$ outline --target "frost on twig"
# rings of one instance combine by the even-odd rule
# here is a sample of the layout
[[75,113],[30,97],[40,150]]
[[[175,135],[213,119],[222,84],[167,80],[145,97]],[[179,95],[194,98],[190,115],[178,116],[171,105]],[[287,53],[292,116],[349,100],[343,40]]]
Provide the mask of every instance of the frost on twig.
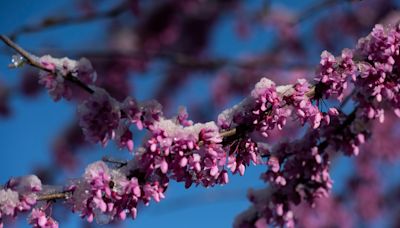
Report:
[[8,66],[11,68],[15,68],[22,67],[25,61],[25,60],[21,55],[17,54],[15,55],[13,55],[11,60],[11,64]]

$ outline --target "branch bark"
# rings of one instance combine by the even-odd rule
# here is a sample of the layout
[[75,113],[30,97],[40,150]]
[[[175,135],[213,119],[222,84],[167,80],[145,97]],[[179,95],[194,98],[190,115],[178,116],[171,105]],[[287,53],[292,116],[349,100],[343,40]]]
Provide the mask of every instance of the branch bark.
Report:
[[37,199],[37,201],[48,201],[62,199],[66,199],[68,195],[68,192],[58,192],[60,193],[55,193],[39,195]]

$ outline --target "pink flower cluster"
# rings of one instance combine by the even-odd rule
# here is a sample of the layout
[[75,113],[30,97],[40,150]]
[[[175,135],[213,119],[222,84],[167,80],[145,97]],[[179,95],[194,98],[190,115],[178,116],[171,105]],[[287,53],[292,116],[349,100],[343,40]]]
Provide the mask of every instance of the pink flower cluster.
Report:
[[76,181],[69,188],[72,194],[68,201],[71,204],[73,211],[80,211],[82,217],[86,217],[87,221],[92,222],[94,218],[106,217],[107,221],[102,221],[107,223],[115,219],[124,220],[128,215],[134,219],[137,215],[137,208],[139,203],[143,203],[147,205],[152,198],[158,203],[164,197],[163,193],[167,186],[168,182],[151,181],[145,180],[135,175],[135,170],[129,169],[132,167],[125,167],[125,169],[110,169],[102,160],[89,165],[86,169],[83,179]]
[[330,52],[324,51],[321,56],[320,66],[314,81],[317,81],[316,90],[316,98],[328,98],[332,96],[337,98],[342,102],[344,95],[344,91],[348,88],[348,84],[349,78],[356,80],[356,65],[353,59],[353,51],[349,49],[343,49],[341,57],[335,58]]
[[[265,173],[264,178],[275,186],[275,190],[272,197],[279,198],[278,203],[273,203],[279,208],[281,203],[286,212],[292,214],[291,205],[297,205],[304,199],[312,205],[316,199],[323,197],[327,197],[332,186],[332,182],[328,171],[329,167],[329,157],[323,150],[319,150],[318,142],[318,134],[311,132],[305,136],[305,139],[294,142],[280,144],[274,151],[275,157],[271,157],[268,162],[270,165],[269,170]],[[274,221],[283,221],[283,217],[279,218],[274,218]],[[292,223],[294,222],[286,219],[286,222]],[[286,193],[282,196],[282,192]]]
[[326,152],[327,146],[320,140],[327,137],[314,130],[311,129],[305,136],[298,140],[289,142],[284,142],[277,145],[271,151],[267,162],[268,168],[267,172],[262,175],[263,179],[271,184],[270,188],[256,191],[251,191],[248,196],[253,205],[250,209],[237,218],[235,225],[237,227],[266,227],[268,224],[281,227],[294,227],[295,223],[295,216],[293,212],[294,206],[299,204],[304,201],[312,205],[317,199],[327,197],[333,184],[329,174],[329,156]]
[[329,153],[333,152],[342,151],[346,154],[357,155],[359,146],[365,142],[365,136],[368,129],[368,123],[363,119],[356,118],[357,113],[357,109],[348,115],[341,113],[334,117],[331,124],[321,127],[318,131],[310,129],[308,133],[300,139],[294,141],[281,143],[275,146],[268,154],[268,171],[263,175],[263,179],[271,184],[270,188],[266,190],[261,190],[250,194],[249,198],[253,205],[249,210],[237,218],[235,225],[238,227],[250,227],[255,226],[264,227],[268,225],[266,224],[279,226],[294,227],[295,216],[294,211],[295,206],[303,202],[313,205],[318,199],[328,197],[331,188],[333,183],[330,177],[329,172],[330,159]]
[[262,160],[258,150],[257,142],[256,144],[251,138],[246,138],[244,139],[235,141],[229,145],[230,149],[227,164],[227,168],[229,168],[233,174],[239,172],[240,175],[243,176],[245,171],[246,166],[249,166],[251,162],[255,165],[261,164]]
[[153,126],[154,122],[158,121],[163,114],[162,112],[162,108],[161,104],[154,100],[147,101],[140,104],[132,98],[128,97],[121,105],[121,109],[126,116],[125,118],[127,118],[131,124],[135,124],[139,130],[144,128],[148,129]]
[[2,222],[5,217],[16,217],[18,213],[28,211],[36,204],[37,194],[39,192],[42,190],[42,186],[41,182],[37,177],[33,175],[27,176],[9,180],[6,185],[2,188],[0,188],[0,227],[3,227],[3,222]]
[[378,118],[382,123],[384,120],[384,109],[388,108],[394,111],[394,113],[400,118],[400,79],[397,66],[400,60],[400,25],[392,27],[385,28],[381,25],[376,25],[372,32],[366,37],[359,40],[357,50],[364,59],[359,65],[360,75],[356,82],[358,94],[356,98],[364,112],[364,117],[371,119]]
[[238,127],[250,133],[254,131],[258,132],[265,137],[268,137],[268,132],[276,127],[281,130],[286,123],[288,117],[294,112],[299,123],[303,125],[308,121],[313,129],[318,128],[322,122],[329,124],[331,117],[338,115],[338,111],[334,108],[330,108],[326,114],[319,109],[315,89],[305,79],[300,79],[293,85],[282,86],[276,87],[275,83],[263,77],[257,84],[249,97],[231,109],[226,110],[219,115],[218,122],[221,128],[227,128]]
[[309,121],[311,126],[315,129],[319,127],[323,118],[323,114],[316,105],[314,105],[309,97],[307,97],[307,93],[310,93],[311,89],[311,85],[304,79],[299,79],[297,83],[293,87],[294,90],[292,94],[288,96],[284,96],[287,103],[292,105],[299,120],[303,126],[306,121]]
[[94,93],[78,107],[79,122],[84,134],[88,140],[94,143],[100,142],[105,147],[110,139],[115,139],[117,144],[121,148],[126,148],[132,152],[133,150],[133,135],[129,128],[131,124],[135,124],[139,130],[152,126],[160,117],[162,115],[161,106],[158,102],[154,101],[145,102],[141,104],[129,97],[122,103],[120,103],[110,96],[105,90],[98,88],[94,88]]
[[222,140],[219,134],[217,126],[212,122],[185,127],[171,120],[164,120],[162,119],[151,128],[152,137],[147,141],[145,150],[140,155],[140,163],[143,170],[146,170],[147,175],[167,176],[179,182],[185,182],[185,187],[190,187],[193,183],[197,185],[212,186],[216,184],[224,184],[228,182],[228,177],[227,172],[224,168],[226,161],[226,154],[222,148],[221,144]]
[[78,61],[72,60],[68,58],[64,58],[60,59],[54,58],[48,55],[46,55],[39,58],[39,63],[49,71],[41,71],[40,76],[39,83],[43,85],[48,91],[53,100],[56,101],[60,100],[61,98],[65,98],[68,100],[72,98],[71,84],[66,80],[66,76],[75,77],[87,84],[91,84],[95,82],[97,75],[92,66],[89,60],[82,58]]
[[83,102],[78,108],[79,123],[87,140],[94,143],[100,142],[103,146],[107,145],[108,140],[115,138],[115,132],[118,127],[121,118],[121,114],[119,104],[115,99],[111,98],[105,90],[101,89],[96,89],[93,95],[89,97],[89,99]]
[[317,116],[310,124],[314,127],[318,127],[320,121],[324,120],[326,124],[317,131],[311,131],[299,141],[280,144],[274,148],[269,156],[267,163],[269,169],[263,176],[264,180],[272,184],[272,188],[256,193],[251,193],[249,197],[253,204],[251,208],[238,218],[235,224],[239,227],[254,226],[263,227],[268,224],[272,225],[292,227],[294,222],[293,206],[305,201],[312,205],[321,197],[327,197],[332,186],[332,182],[329,176],[329,151],[341,151],[348,155],[358,155],[360,146],[366,141],[370,133],[370,119],[377,118],[382,122],[384,109],[391,107],[398,115],[398,98],[400,82],[394,65],[399,58],[399,37],[398,27],[390,28],[386,30],[378,25],[367,38],[360,40],[357,50],[357,64],[353,59],[353,51],[344,50],[341,57],[336,58],[325,51],[321,56],[321,65],[316,80],[314,99],[327,98],[335,95],[341,101],[346,91],[347,83],[351,79],[355,86],[355,92],[356,109],[351,113],[346,115],[333,108],[329,109],[328,113],[321,113],[312,103],[308,102],[304,95],[310,92],[311,86],[304,81],[300,80],[293,86],[292,91],[282,95],[288,104],[293,106],[302,124],[310,116]]
[[[336,151],[340,151],[349,156],[353,155],[357,156],[360,150],[360,146],[365,143],[369,134],[370,130],[369,131],[370,124],[362,118],[355,118],[360,115],[360,111],[356,110],[351,114],[346,117],[352,119],[351,123],[347,126],[341,128],[338,135],[338,128],[330,128],[324,129],[324,135],[330,135],[330,144]],[[339,116],[333,120],[333,126],[344,126],[346,120],[345,116]]]
[[278,92],[275,83],[266,78],[262,78],[256,85],[250,96],[237,105],[230,109],[228,109],[221,113],[218,118],[218,124],[223,129],[233,128],[239,126],[249,132],[257,129],[264,137],[268,137],[268,131],[278,127],[280,130],[285,125],[287,117],[292,113],[289,109],[281,107],[282,101],[282,96]]
[[29,223],[30,224],[35,228],[58,228],[58,222],[46,214],[46,212],[41,209],[35,208],[34,208],[31,213],[28,219]]
[[[255,101],[255,107],[253,106],[251,110],[251,116],[248,118],[252,118],[249,123],[256,125],[256,129],[259,130],[264,137],[268,137],[268,131],[278,127],[278,129],[282,129],[286,122],[287,117],[292,113],[289,109],[282,107],[282,97],[278,93],[275,83],[263,77],[256,85],[254,89],[251,94]],[[248,121],[247,118],[243,120]]]

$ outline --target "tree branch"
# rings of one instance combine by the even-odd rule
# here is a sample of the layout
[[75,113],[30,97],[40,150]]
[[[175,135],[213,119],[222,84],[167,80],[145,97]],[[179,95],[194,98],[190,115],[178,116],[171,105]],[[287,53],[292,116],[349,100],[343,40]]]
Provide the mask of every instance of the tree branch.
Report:
[[102,161],[109,163],[116,164],[118,167],[119,168],[127,165],[128,163],[128,161],[124,160],[119,160],[108,156],[104,156],[102,159]]
[[36,56],[35,56],[31,54],[15,43],[9,38],[8,37],[4,35],[0,35],[0,39],[7,45],[13,49],[23,57],[27,60],[27,63],[42,70],[49,72],[51,72],[50,70],[46,68],[41,64],[39,62]]
[[61,199],[66,199],[68,195],[68,192],[58,192],[60,193],[55,193],[39,195],[37,199],[37,201],[47,201]]
[[[41,70],[52,73],[57,73],[47,68],[40,62],[39,57],[36,56],[30,53],[12,41],[11,39],[4,35],[0,35],[0,40],[1,40],[7,45],[13,49],[18,53],[25,59],[28,64]],[[64,77],[64,78],[69,81],[77,85],[87,92],[91,94],[94,93],[93,89],[92,89],[87,85],[81,81],[76,77],[70,74],[69,74]]]
[[36,24],[32,24],[24,26],[18,29],[10,35],[11,39],[15,40],[18,36],[22,34],[38,32],[48,28],[54,27],[62,25],[67,25],[83,23],[90,22],[96,20],[115,17],[120,15],[124,12],[129,9],[127,6],[129,2],[126,0],[114,7],[106,11],[102,12],[96,12],[91,14],[83,15],[79,17],[49,17],[44,19],[40,22]]
[[[41,64],[38,57],[28,52],[18,45],[11,40],[11,39],[4,35],[0,35],[0,39],[6,44],[10,47],[15,50],[24,57],[27,61],[27,63],[34,67],[36,67],[47,72],[54,73],[54,72],[48,69]],[[76,77],[70,74],[69,74],[64,78],[67,80],[77,85],[86,91],[91,94],[94,93],[93,89],[92,89],[87,85],[81,81]],[[221,133],[221,137],[224,138],[231,137],[238,133],[238,132],[236,128],[232,128],[232,129],[222,132]],[[314,87],[310,89],[310,91],[305,95],[309,97],[315,96],[314,95],[315,91],[315,87]]]

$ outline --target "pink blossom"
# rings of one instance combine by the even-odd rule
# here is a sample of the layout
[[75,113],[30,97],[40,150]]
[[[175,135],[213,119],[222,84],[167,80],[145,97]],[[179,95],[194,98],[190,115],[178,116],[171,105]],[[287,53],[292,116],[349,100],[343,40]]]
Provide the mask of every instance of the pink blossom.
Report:
[[115,135],[115,131],[117,130],[121,116],[119,105],[114,99],[110,97],[108,93],[104,90],[96,88],[95,92],[90,98],[79,105],[78,109],[79,123],[82,128],[84,134],[88,140],[95,143],[100,142],[104,147],[107,143],[110,139],[114,139]]
[[0,215],[2,216],[4,215],[13,216],[18,207],[20,203],[19,198],[19,193],[10,189],[1,189],[0,192]]
[[68,82],[64,79],[62,75],[55,74],[42,71],[40,74],[39,84],[43,85],[48,91],[53,100],[56,101],[60,100],[61,98],[65,98],[69,101],[72,97],[72,91]]
[[46,215],[46,214],[43,210],[36,208],[34,208],[31,213],[28,220],[29,224],[36,228],[58,228],[58,223],[52,218]]
[[131,132],[126,124],[120,122],[118,129],[116,131],[115,140],[119,148],[126,148],[129,150],[127,151],[133,152],[134,147],[133,136],[132,132]]
[[88,84],[92,84],[96,79],[96,73],[93,69],[90,62],[85,58],[83,58],[79,61],[75,61],[68,58],[64,58],[60,59],[54,58],[48,55],[46,55],[39,58],[40,64],[49,71],[41,71],[40,74],[39,83],[45,86],[53,100],[56,101],[60,100],[61,98],[65,98],[68,100],[72,98],[72,90],[71,88],[72,84],[65,77],[70,76],[80,79],[84,83]]
[[322,112],[319,110],[318,106],[313,104],[311,99],[306,95],[311,91],[311,87],[307,81],[303,79],[299,79],[297,83],[293,87],[294,91],[291,95],[285,96],[285,100],[289,103],[288,104],[293,106],[299,120],[302,125],[308,120],[313,129],[318,128],[321,124],[323,116]]
[[353,60],[353,51],[349,49],[343,49],[341,57],[335,58],[330,52],[324,51],[321,55],[320,67],[317,73],[315,80],[318,82],[316,86],[316,95],[318,99],[324,97],[328,98],[334,96],[341,101],[344,95],[344,92],[348,86],[349,79],[356,80],[356,66]]

